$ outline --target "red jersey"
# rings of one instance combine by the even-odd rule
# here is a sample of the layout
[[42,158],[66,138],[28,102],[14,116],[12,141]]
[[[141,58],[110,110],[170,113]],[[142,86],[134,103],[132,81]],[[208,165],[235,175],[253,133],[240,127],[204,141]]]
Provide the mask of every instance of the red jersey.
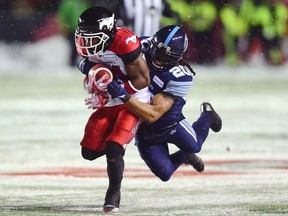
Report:
[[109,66],[114,70],[112,71],[116,71],[118,76],[122,77],[127,75],[125,67],[125,65],[131,63],[137,59],[142,52],[141,49],[141,44],[140,40],[133,32],[128,29],[124,28],[119,28],[115,36],[114,40],[108,49],[100,56],[94,55],[96,56],[90,56],[89,59],[90,60],[96,63],[103,63]]
[[[92,150],[101,151],[105,148],[107,141],[112,141],[122,145],[125,149],[125,145],[131,142],[137,131],[141,120],[130,111],[127,108],[120,99],[109,97],[108,103],[103,107],[93,113],[86,124],[84,137],[81,142],[81,146]],[[126,70],[125,65],[134,62],[142,53],[140,39],[130,30],[123,28],[119,28],[113,41],[108,50],[107,50],[100,56],[92,56],[88,59],[96,63],[101,63],[109,66],[112,70],[113,75],[117,74],[118,78],[124,81],[129,80]],[[133,97],[142,102],[146,103],[150,102],[150,94],[147,87],[133,94]]]
[[[129,80],[126,70],[125,65],[131,63],[137,59],[142,53],[140,40],[131,30],[124,28],[118,28],[114,40],[108,49],[100,56],[90,56],[88,59],[96,63],[102,63],[108,65],[112,69],[113,75],[115,75],[124,82]],[[132,95],[132,96],[142,102],[146,103],[150,102],[150,97],[148,87],[145,88]],[[108,107],[118,105],[123,103],[120,99],[114,98],[113,100],[111,97],[106,105]]]

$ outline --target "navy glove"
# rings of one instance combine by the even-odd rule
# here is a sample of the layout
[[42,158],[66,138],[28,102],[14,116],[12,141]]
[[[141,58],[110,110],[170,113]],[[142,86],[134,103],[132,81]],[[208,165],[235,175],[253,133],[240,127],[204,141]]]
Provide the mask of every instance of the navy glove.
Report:
[[113,97],[111,98],[116,98],[121,99],[123,103],[129,102],[128,101],[131,97],[130,93],[129,95],[128,93],[124,87],[124,82],[118,79],[117,80],[113,80],[112,82],[108,84],[108,93]]
[[88,58],[81,58],[77,63],[77,67],[83,74],[88,75],[89,70],[95,65],[95,63],[90,61]]

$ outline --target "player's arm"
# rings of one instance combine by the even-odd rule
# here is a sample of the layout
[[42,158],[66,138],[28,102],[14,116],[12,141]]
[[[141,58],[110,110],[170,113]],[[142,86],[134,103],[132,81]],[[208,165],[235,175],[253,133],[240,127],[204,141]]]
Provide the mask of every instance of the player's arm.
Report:
[[156,121],[165,113],[170,109],[174,102],[176,97],[171,96],[164,93],[158,93],[153,99],[151,103],[152,104],[143,103],[131,97],[125,104],[129,109],[132,112],[147,123],[150,124]]
[[136,60],[129,64],[126,64],[126,70],[130,80],[130,83],[126,83],[125,86],[126,89],[133,89],[136,91],[142,89],[146,87],[150,84],[150,80],[149,69],[145,60],[143,58],[141,53]]
[[158,120],[162,115],[170,109],[174,102],[176,98],[176,97],[163,93],[158,93],[153,99],[151,103],[152,104],[143,103],[135,99],[129,94],[124,86],[123,82],[119,80],[113,80],[112,82],[108,84],[108,91],[112,98],[118,98],[122,100],[129,109],[129,110],[149,124],[154,122]]
[[88,75],[89,72],[91,68],[95,65],[97,64],[91,61],[88,58],[84,57],[83,57],[81,58],[77,61],[77,67],[80,71],[82,73],[86,75]]

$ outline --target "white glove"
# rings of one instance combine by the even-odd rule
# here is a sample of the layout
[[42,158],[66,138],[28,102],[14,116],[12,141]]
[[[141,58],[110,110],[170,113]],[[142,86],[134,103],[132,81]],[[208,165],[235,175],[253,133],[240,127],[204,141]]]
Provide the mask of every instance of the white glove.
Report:
[[108,102],[109,98],[108,94],[106,93],[97,93],[99,94],[94,94],[90,97],[85,99],[84,102],[85,100],[85,105],[89,106],[86,108],[90,109],[94,109],[96,110],[102,107]]

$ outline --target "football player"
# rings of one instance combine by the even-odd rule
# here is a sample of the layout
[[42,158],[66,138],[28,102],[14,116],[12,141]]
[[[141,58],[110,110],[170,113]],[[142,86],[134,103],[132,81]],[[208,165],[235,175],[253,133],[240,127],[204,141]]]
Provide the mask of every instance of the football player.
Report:
[[[125,105],[135,114],[145,121],[140,126],[136,136],[136,144],[142,158],[153,173],[163,181],[168,181],[177,168],[182,164],[190,164],[199,172],[204,171],[204,163],[195,153],[200,152],[203,144],[208,135],[210,127],[215,132],[220,132],[222,125],[222,121],[220,117],[214,110],[211,104],[206,102],[201,104],[201,108],[202,112],[197,121],[190,125],[185,118],[182,112],[183,107],[186,102],[184,98],[187,94],[192,84],[194,72],[188,63],[183,59],[183,55],[188,46],[187,35],[180,26],[170,25],[161,29],[151,38],[143,38],[142,42],[146,60],[150,70],[150,77],[151,83],[148,88],[153,96],[151,104],[142,103],[138,101],[126,91],[121,82],[115,80],[108,84],[108,91],[113,97],[120,98],[124,98]],[[180,149],[173,154],[169,154],[168,143],[174,144]]]
[[103,210],[104,213],[114,213],[119,210],[121,182],[123,177],[124,163],[123,158],[126,146],[134,137],[139,125],[139,118],[129,111],[122,101],[124,101],[117,98],[112,98],[106,93],[107,81],[110,75],[101,69],[106,78],[98,80],[96,76],[99,70],[97,64],[106,65],[113,73],[113,77],[118,77],[124,84],[126,90],[136,99],[144,103],[150,102],[148,87],[150,80],[148,67],[142,55],[141,44],[140,39],[131,31],[125,28],[117,28],[114,14],[108,9],[101,7],[93,7],[84,11],[80,16],[78,22],[78,26],[75,32],[75,42],[78,53],[83,57],[77,64],[78,69],[86,76],[84,83],[85,88],[92,96],[86,100],[86,105],[96,110],[91,116],[86,124],[84,136],[81,142],[83,159],[92,160],[106,154],[107,164],[107,171],[109,179],[109,186],[107,190]]

